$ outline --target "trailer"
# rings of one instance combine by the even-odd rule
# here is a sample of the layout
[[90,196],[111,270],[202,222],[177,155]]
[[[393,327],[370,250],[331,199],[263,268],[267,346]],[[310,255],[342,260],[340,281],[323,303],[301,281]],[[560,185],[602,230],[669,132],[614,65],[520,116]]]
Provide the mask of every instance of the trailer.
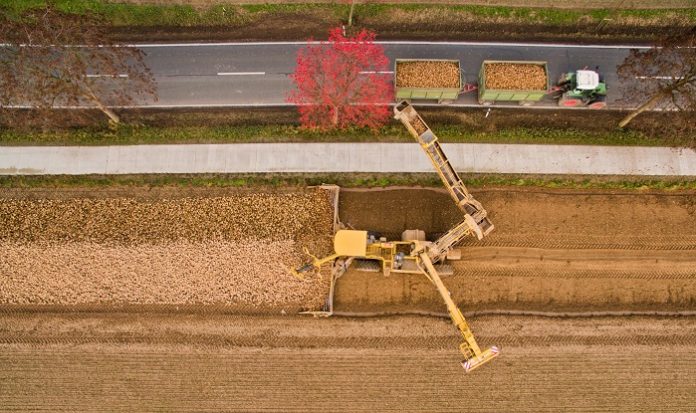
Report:
[[443,104],[455,102],[462,90],[462,84],[460,60],[434,59],[396,59],[394,70],[394,88],[397,101],[410,101],[414,99],[436,100]]
[[511,61],[487,60],[482,63],[478,80],[478,103],[484,105],[490,105],[496,102],[517,102],[522,105],[528,106],[543,99],[547,94],[550,88],[547,62],[541,61]]

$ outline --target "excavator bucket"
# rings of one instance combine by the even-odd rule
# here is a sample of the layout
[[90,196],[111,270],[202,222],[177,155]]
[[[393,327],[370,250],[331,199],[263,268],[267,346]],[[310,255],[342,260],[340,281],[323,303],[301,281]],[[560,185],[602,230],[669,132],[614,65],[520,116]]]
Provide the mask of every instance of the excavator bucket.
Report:
[[489,362],[495,358],[499,355],[499,350],[496,346],[492,346],[491,348],[481,353],[461,362],[462,366],[465,370],[468,373],[481,366]]

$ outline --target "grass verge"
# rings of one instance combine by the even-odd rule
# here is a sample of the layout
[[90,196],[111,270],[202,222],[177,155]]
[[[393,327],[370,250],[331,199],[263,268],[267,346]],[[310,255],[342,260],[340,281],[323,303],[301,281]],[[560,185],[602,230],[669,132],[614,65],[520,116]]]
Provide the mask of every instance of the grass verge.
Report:
[[[676,26],[688,27],[696,23],[696,8],[616,10],[604,9],[573,9],[436,4],[356,4],[353,20],[355,29],[367,28],[376,31],[382,39],[475,40],[593,41],[606,42],[622,41],[631,42],[642,42],[655,39]],[[311,37],[325,38],[328,28],[346,23],[350,6],[346,4],[284,4],[280,3],[247,5],[231,4],[217,4],[197,7],[179,4],[141,4],[110,2],[103,0],[0,0],[11,16],[17,16],[28,8],[44,6],[50,1],[60,10],[77,14],[92,12],[101,16],[114,27],[114,38],[123,41],[214,40],[301,40]]]
[[[442,184],[435,173],[390,174],[342,173],[332,174],[230,174],[216,175],[204,174],[182,175],[117,175],[53,176],[0,176],[0,188],[64,188],[87,187],[132,186],[144,186],[159,187],[164,186],[187,187],[255,187],[264,188],[298,187],[326,184],[336,184],[342,187],[367,187],[416,186],[441,188]],[[646,191],[652,190],[669,191],[696,191],[696,179],[676,179],[672,177],[656,178],[616,176],[566,176],[514,175],[499,174],[495,175],[468,174],[463,177],[470,188],[500,187],[615,190]]]
[[[14,146],[25,145],[106,145],[161,144],[224,143],[314,142],[412,142],[413,140],[403,126],[394,122],[375,133],[364,129],[352,129],[344,131],[321,132],[306,130],[294,125],[228,125],[206,126],[172,126],[166,127],[125,125],[114,131],[95,128],[87,128],[41,132],[4,130],[0,131],[0,145]],[[641,132],[616,130],[604,131],[593,131],[574,129],[527,127],[515,127],[492,131],[472,131],[468,126],[461,124],[443,124],[431,123],[431,127],[436,131],[442,142],[456,143],[555,144],[575,144],[641,146],[663,146],[667,145],[663,139],[649,136]]]
[[[0,5],[10,10],[15,15],[19,15],[22,11],[32,8],[41,7],[51,3],[64,12],[79,14],[91,12],[101,15],[114,25],[130,26],[135,25],[156,26],[171,25],[190,26],[209,25],[213,26],[246,22],[264,15],[293,15],[320,11],[328,17],[332,16],[339,20],[347,17],[350,5],[344,4],[327,4],[305,3],[285,4],[281,3],[248,5],[218,4],[202,7],[183,4],[162,4],[158,5],[110,2],[101,0],[1,0]],[[645,20],[654,23],[658,21],[672,21],[676,18],[684,21],[696,22],[696,9],[639,9],[629,10],[540,8],[522,7],[465,5],[409,4],[356,4],[353,18],[357,21],[364,21],[388,19],[398,15],[410,15],[412,19],[421,19],[430,15],[454,15],[494,21],[506,20],[511,21],[544,24],[569,25],[581,21],[591,23],[598,23],[604,19],[611,18],[619,24],[623,21]]]

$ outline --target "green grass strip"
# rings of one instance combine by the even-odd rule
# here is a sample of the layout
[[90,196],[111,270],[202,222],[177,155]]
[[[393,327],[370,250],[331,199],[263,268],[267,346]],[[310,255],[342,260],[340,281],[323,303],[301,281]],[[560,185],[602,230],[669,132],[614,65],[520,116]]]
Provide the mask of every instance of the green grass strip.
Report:
[[[0,188],[61,188],[84,187],[136,186],[213,187],[257,187],[261,188],[298,187],[326,184],[336,184],[342,187],[375,187],[404,186],[443,187],[436,173],[388,174],[348,173],[334,173],[332,174],[246,174],[140,175],[28,176],[0,176]],[[572,189],[590,189],[644,191],[652,190],[669,191],[696,191],[696,180],[672,178],[656,179],[646,179],[642,177],[608,177],[558,176],[490,175],[468,174],[462,176],[467,186],[473,188],[496,187],[526,187]]]
[[[153,25],[196,26],[242,24],[263,15],[273,14],[278,15],[318,14],[337,20],[346,19],[349,6],[345,4],[266,4],[250,5],[218,4],[203,8],[195,8],[189,5],[168,4],[164,5],[149,5],[106,2],[102,0],[0,0],[0,5],[10,11],[11,15],[18,16],[24,10],[44,6],[49,3],[55,4],[58,9],[71,13],[80,14],[91,12],[104,16],[111,24],[119,26],[148,26]],[[357,4],[354,17],[359,21],[389,21],[396,16],[407,19],[409,15],[420,18],[430,16],[449,16],[456,18],[467,16],[489,21],[508,21],[562,25],[572,25],[579,21],[598,22],[605,18],[611,18],[619,22],[627,19],[653,21],[657,20],[665,21],[677,18],[689,22],[696,22],[696,9],[659,9],[613,10],[602,9],[578,10],[547,8],[459,5],[385,4]]]
[[[8,130],[0,131],[0,145],[115,145],[138,144],[233,143],[304,142],[413,142],[412,138],[400,124],[393,123],[375,133],[364,129],[352,129],[344,131],[320,132],[306,130],[294,125],[252,125],[160,127],[146,126],[124,126],[115,131],[88,128],[71,130],[40,132],[23,132]],[[471,131],[462,125],[452,124],[432,124],[442,142],[456,143],[547,144],[574,144],[640,146],[668,146],[675,143],[634,131],[613,130],[602,132],[576,129],[538,128],[512,128],[491,132]]]

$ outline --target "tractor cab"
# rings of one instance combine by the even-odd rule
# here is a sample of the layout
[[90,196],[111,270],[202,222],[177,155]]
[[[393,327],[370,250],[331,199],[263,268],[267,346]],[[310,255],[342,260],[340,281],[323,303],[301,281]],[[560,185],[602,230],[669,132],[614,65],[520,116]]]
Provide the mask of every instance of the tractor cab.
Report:
[[602,77],[598,72],[593,70],[582,69],[575,72],[562,74],[556,86],[552,88],[551,92],[553,97],[558,100],[559,106],[568,107],[578,107],[585,106],[594,109],[601,109],[606,108],[606,85]]
[[594,90],[600,85],[599,76],[597,72],[589,70],[578,70],[575,77],[576,79],[576,89],[584,91],[590,90]]

